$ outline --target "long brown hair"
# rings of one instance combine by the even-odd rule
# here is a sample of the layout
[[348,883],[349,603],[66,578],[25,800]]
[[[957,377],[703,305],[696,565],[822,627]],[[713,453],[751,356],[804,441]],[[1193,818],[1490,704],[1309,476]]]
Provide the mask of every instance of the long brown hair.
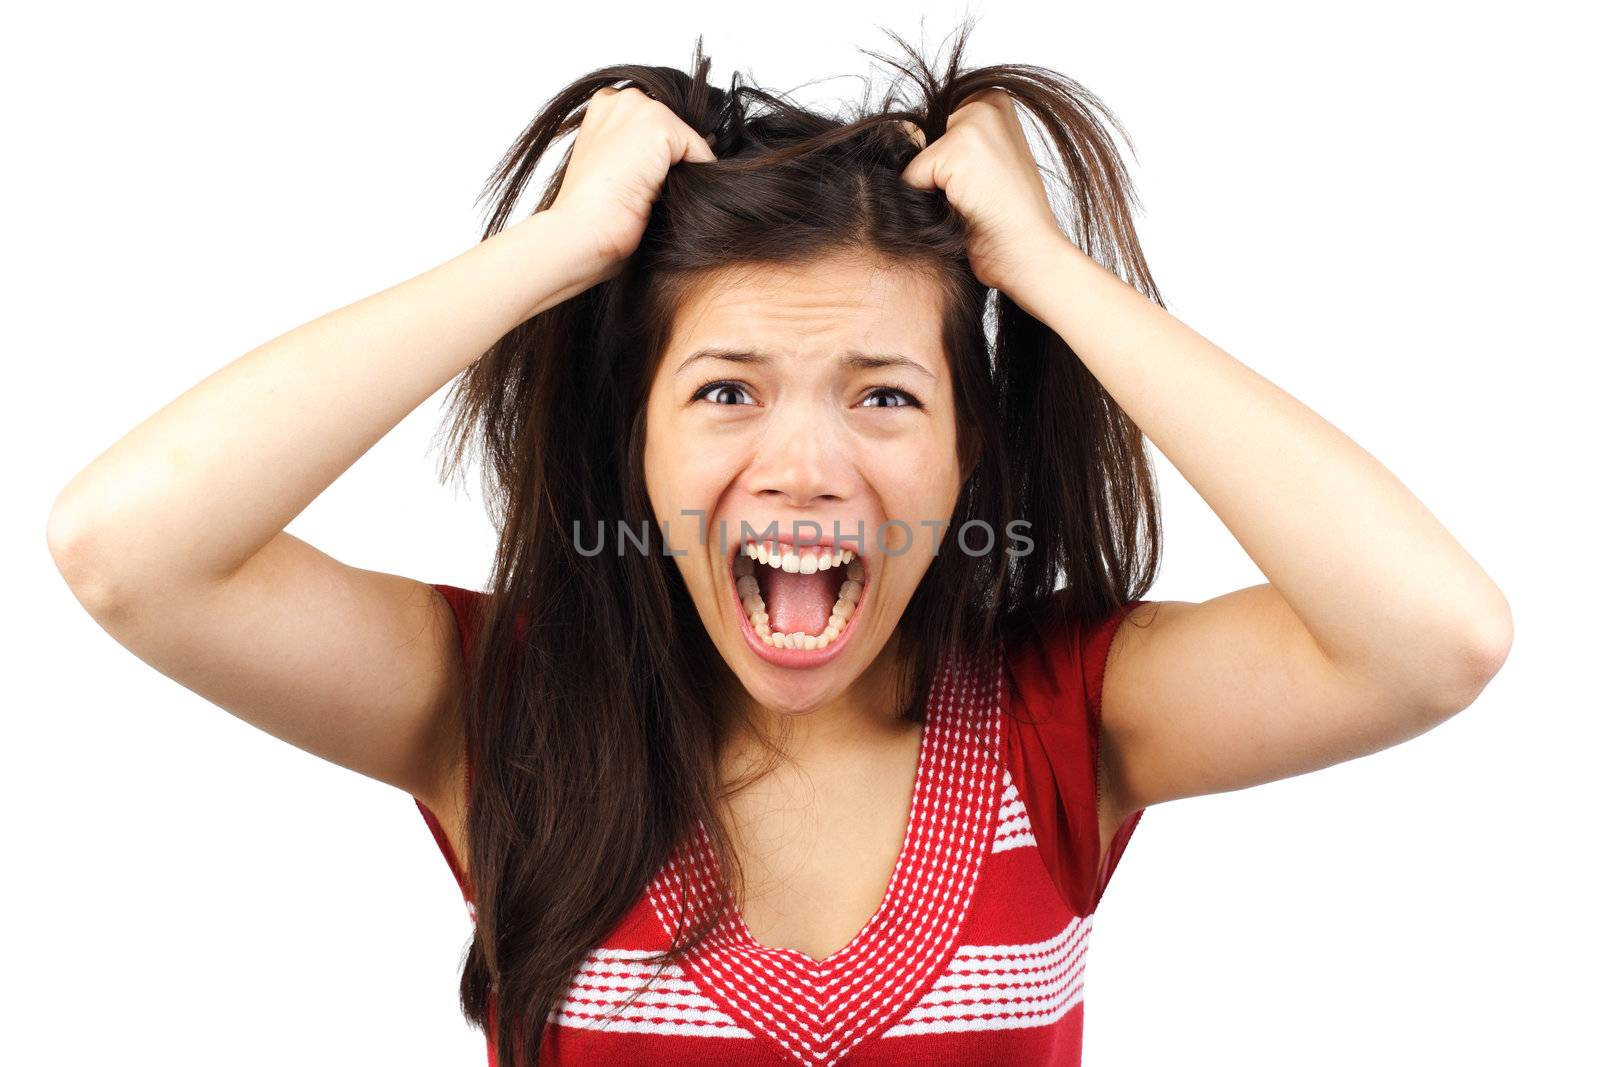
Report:
[[[931,144],[970,95],[1000,87],[1040,125],[1066,170],[1066,234],[1088,254],[1160,304],[1132,226],[1133,190],[1105,122],[1122,131],[1098,99],[1072,80],[1040,66],[1004,65],[961,70],[968,21],[940,74],[895,33],[907,62],[888,61],[900,74],[879,101],[839,117],[821,114],[733,78],[729,90],[713,87],[698,39],[690,70],[627,64],[591,71],[554,95],[505,154],[483,194],[494,203],[483,237],[500,232],[552,144],[582,123],[585,103],[603,86],[637,86],[709,138],[718,162],[672,168],[638,248],[618,275],[518,325],[457,379],[448,398],[447,476],[476,445],[498,541],[485,614],[469,665],[464,724],[470,780],[466,838],[477,923],[459,987],[463,1013],[486,1032],[501,1064],[535,1063],[545,1024],[582,960],[636,901],[677,842],[702,822],[728,872],[738,868],[719,818],[718,732],[710,682],[725,671],[676,567],[661,551],[643,477],[645,400],[676,309],[693,285],[732,265],[801,264],[845,250],[924,272],[937,281],[963,454],[976,457],[949,528],[980,519],[997,533],[989,555],[938,552],[900,620],[902,714],[919,721],[937,663],[953,651],[990,649],[1019,610],[1051,597],[1074,617],[1100,617],[1149,590],[1159,558],[1158,507],[1142,435],[1057,334],[975,279],[966,257],[966,225],[941,192],[914,189],[898,177],[919,148],[901,122],[915,123]],[[576,552],[572,531],[616,527],[618,521],[650,535],[651,552]],[[676,942],[663,960],[677,960],[705,937],[704,923]],[[535,210],[549,208],[566,171],[568,148]],[[998,534],[1022,519],[1031,552]]]

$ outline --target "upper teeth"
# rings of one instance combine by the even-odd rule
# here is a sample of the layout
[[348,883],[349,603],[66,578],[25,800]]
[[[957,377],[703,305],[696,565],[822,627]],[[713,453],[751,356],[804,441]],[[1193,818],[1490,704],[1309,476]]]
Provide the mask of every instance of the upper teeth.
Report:
[[851,565],[854,569],[849,576],[859,579],[861,567],[852,550],[835,546],[802,546],[798,549],[789,544],[781,542],[748,542],[743,547],[743,555],[767,565],[791,573],[813,573],[841,565]]

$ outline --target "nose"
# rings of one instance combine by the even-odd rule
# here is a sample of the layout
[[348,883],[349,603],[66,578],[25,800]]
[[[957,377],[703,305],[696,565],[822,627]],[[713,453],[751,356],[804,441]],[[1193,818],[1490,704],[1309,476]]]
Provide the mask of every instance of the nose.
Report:
[[802,411],[794,410],[774,422],[760,444],[757,458],[751,469],[751,488],[755,494],[772,501],[779,501],[798,508],[842,501],[848,493],[850,466],[832,442],[832,437],[819,419],[806,417]]

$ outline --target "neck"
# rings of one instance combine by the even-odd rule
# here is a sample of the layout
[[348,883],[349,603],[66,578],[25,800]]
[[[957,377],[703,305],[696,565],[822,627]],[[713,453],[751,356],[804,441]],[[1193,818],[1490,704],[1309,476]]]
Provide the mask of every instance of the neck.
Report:
[[724,725],[724,748],[731,753],[763,749],[763,740],[790,759],[804,762],[903,737],[911,727],[902,718],[893,691],[901,660],[900,634],[897,628],[876,658],[848,688],[812,712],[798,714],[772,709],[754,700],[730,670],[719,717]]

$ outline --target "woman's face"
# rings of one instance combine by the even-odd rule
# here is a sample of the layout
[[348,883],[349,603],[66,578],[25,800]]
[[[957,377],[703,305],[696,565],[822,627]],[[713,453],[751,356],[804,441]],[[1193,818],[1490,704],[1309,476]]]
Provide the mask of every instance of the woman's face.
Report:
[[[802,268],[759,267],[728,274],[697,288],[679,309],[648,398],[645,478],[652,506],[706,630],[751,697],[770,710],[791,713],[812,712],[843,694],[882,653],[946,530],[962,485],[952,385],[940,334],[940,297],[933,283],[911,271],[841,254]],[[766,545],[766,560],[749,558],[745,546]]]

